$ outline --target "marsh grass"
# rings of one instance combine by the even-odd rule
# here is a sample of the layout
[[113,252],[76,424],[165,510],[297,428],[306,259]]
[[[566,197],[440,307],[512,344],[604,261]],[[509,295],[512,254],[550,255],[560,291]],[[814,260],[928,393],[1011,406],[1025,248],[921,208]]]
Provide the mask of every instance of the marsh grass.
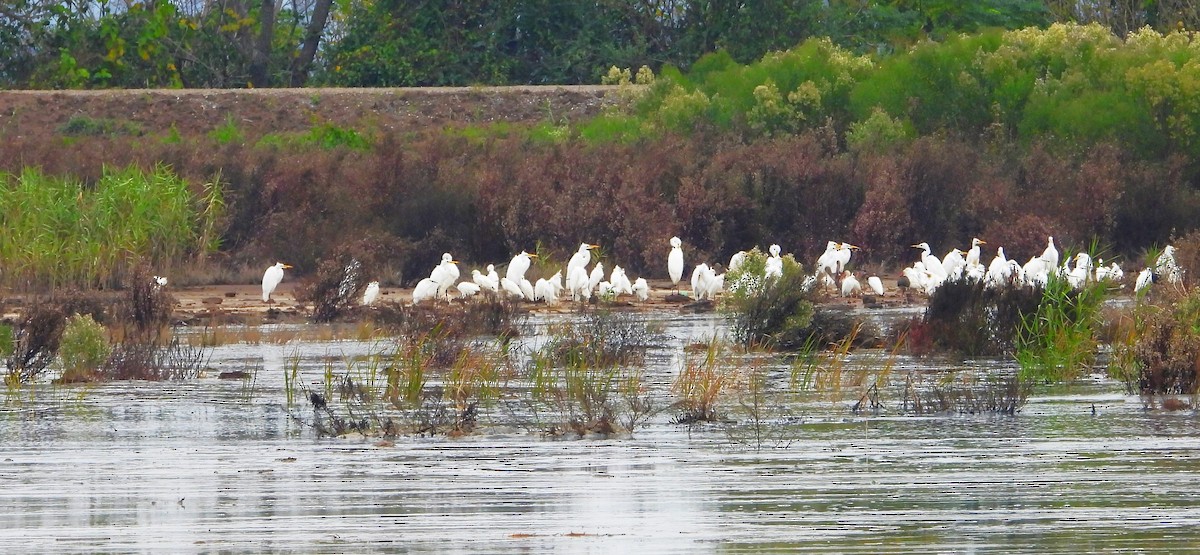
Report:
[[643,380],[642,367],[647,350],[661,344],[665,338],[650,325],[631,314],[598,310],[585,314],[580,320],[550,327],[549,338],[540,349],[530,354],[526,369],[530,392],[529,399],[522,404],[533,414],[533,425],[549,435],[573,434],[578,437],[594,434],[632,433],[658,411]]
[[1015,415],[1025,404],[1033,389],[1033,384],[1016,373],[1002,375],[994,374],[978,377],[966,372],[961,380],[952,375],[940,378],[932,384],[922,383],[922,375],[915,373],[909,373],[902,396],[901,411],[906,414],[920,415],[939,414],[982,414]]
[[706,422],[717,422],[722,420],[721,405],[731,395],[746,387],[752,375],[742,365],[729,345],[713,337],[699,357],[689,354],[672,385],[672,391],[678,399],[676,403],[676,415],[672,421],[679,424],[692,424]]
[[1153,405],[1155,395],[1195,395],[1200,392],[1200,290],[1193,289],[1185,294],[1170,292],[1157,297],[1151,302],[1143,302],[1117,325],[1117,338],[1112,342],[1113,354],[1109,361],[1109,374],[1126,382],[1128,391],[1141,395],[1148,405]]
[[907,338],[913,354],[926,354],[930,352],[951,353],[968,357],[1009,355],[1014,350],[1024,322],[1023,315],[1035,312],[1044,296],[1041,290],[1024,287],[987,288],[982,281],[959,278],[945,281],[929,298],[927,306],[921,320],[910,325]]
[[32,382],[38,378],[52,363],[58,350],[67,319],[60,306],[50,301],[36,300],[26,308],[20,323],[13,329],[12,344],[9,354],[5,359],[6,372],[5,381],[9,388]]
[[1100,325],[1100,312],[1107,292],[1106,285],[1092,282],[1077,291],[1064,279],[1052,275],[1045,287],[1040,290],[1041,298],[1035,310],[1023,314],[1017,337],[1016,359],[1020,365],[1020,379],[1042,382],[1054,382],[1074,379],[1095,366],[1099,344],[1097,336]]
[[820,297],[804,273],[803,268],[791,255],[784,255],[782,276],[775,278],[765,278],[766,255],[756,248],[749,252],[740,268],[726,275],[727,291],[722,304],[723,310],[732,317],[732,336],[744,346],[793,351],[802,349],[819,329],[814,328],[815,302]]
[[117,136],[121,135],[134,136],[140,136],[145,133],[141,125],[134,122],[117,120],[109,118],[96,118],[85,116],[76,116],[71,118],[57,129],[60,134],[70,136]]
[[0,175],[0,225],[6,232],[0,235],[0,282],[17,289],[53,289],[68,286],[91,288],[102,286],[119,287],[125,276],[137,265],[144,262],[164,273],[181,266],[182,262],[215,246],[220,211],[211,204],[219,200],[216,186],[203,198],[194,197],[187,183],[164,166],[146,172],[134,167],[118,168],[105,167],[99,179],[92,184],[47,175],[30,168],[17,175]]
[[76,314],[70,317],[64,326],[59,349],[59,354],[62,364],[62,374],[58,381],[62,383],[71,383],[91,381],[108,359],[112,351],[105,328],[87,315]]

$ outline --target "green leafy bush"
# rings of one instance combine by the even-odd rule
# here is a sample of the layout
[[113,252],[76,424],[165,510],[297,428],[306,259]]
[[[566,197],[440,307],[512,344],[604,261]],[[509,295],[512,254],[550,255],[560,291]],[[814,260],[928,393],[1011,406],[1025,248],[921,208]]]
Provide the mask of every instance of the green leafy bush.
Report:
[[59,351],[63,367],[61,382],[71,383],[91,380],[108,358],[112,351],[104,327],[87,315],[75,315],[69,318],[63,331]]
[[783,257],[783,271],[780,277],[765,277],[767,256],[756,248],[749,252],[740,267],[726,274],[726,292],[723,309],[732,316],[732,332],[736,341],[747,347],[754,346],[786,350],[797,350],[803,348],[814,331],[812,327],[816,291],[802,267],[790,254]]

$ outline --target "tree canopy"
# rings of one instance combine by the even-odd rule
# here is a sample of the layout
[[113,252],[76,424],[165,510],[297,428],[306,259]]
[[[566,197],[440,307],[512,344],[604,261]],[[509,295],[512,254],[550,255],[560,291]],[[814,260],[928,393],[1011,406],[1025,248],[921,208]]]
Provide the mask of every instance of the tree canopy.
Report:
[[901,50],[926,39],[944,40],[959,32],[1046,26],[1055,22],[1095,22],[1120,38],[1145,26],[1161,31],[1196,28],[1200,15],[1190,0],[1118,0],[1111,2],[1012,0],[955,1],[951,0],[763,0],[752,2],[725,0],[157,0],[11,0],[0,8],[0,86],[7,88],[264,87],[318,85],[345,86],[423,86],[489,84],[573,84],[598,82],[609,66],[662,68],[667,65],[686,69],[705,54],[721,51],[740,64],[757,60],[769,52],[788,49],[810,38],[826,37],[837,46],[858,53],[878,54]]

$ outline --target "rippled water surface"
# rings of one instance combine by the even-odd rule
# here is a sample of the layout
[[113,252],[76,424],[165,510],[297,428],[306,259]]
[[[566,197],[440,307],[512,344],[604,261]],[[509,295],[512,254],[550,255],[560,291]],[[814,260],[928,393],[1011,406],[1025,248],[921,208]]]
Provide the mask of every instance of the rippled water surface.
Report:
[[[285,408],[284,369],[295,355],[301,358],[303,379],[317,383],[326,361],[368,352],[373,346],[352,341],[220,346],[209,364],[216,370],[257,370],[254,381],[219,380],[212,374],[189,382],[104,384],[85,388],[44,386],[9,394],[0,417],[0,552],[476,552],[687,553],[761,551],[879,552],[1089,552],[1108,550],[1179,552],[1200,546],[1200,439],[1195,413],[1148,411],[1113,381],[1097,378],[1059,390],[1039,390],[1017,416],[853,414],[848,400],[811,400],[772,426],[779,436],[758,450],[720,425],[690,428],[672,424],[666,412],[628,438],[563,440],[499,425],[463,438],[402,437],[389,446],[374,439],[322,439],[291,417],[305,408]],[[672,346],[652,357],[648,377],[666,393],[683,345],[722,331],[716,316],[650,315],[663,321]],[[901,360],[896,372],[916,371],[913,361]]]

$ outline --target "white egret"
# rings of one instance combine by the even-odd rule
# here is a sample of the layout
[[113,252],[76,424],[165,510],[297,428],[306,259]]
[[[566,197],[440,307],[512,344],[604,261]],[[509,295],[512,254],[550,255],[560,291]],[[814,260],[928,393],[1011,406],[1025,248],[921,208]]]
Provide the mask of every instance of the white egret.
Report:
[[534,286],[534,300],[544,301],[548,305],[556,304],[558,300],[558,293],[553,283],[549,280],[544,279],[538,279]]
[[536,258],[537,254],[531,254],[523,250],[522,252],[514,256],[511,260],[506,271],[506,277],[515,282],[519,283],[521,279],[524,279],[526,273],[531,265],[531,258]]
[[1153,282],[1153,271],[1148,267],[1142,270],[1137,276],[1135,284],[1135,293],[1141,294],[1147,290]]
[[933,255],[930,245],[926,242],[912,245],[913,248],[917,248],[922,250],[921,260],[924,265],[926,270],[944,279],[948,274],[940,259]]
[[553,289],[556,298],[561,295],[564,290],[564,287],[562,277],[562,271],[561,270],[553,274],[549,280],[548,280]]
[[647,282],[643,277],[638,277],[632,285],[633,293],[640,303],[648,300],[650,293],[650,289]]
[[875,295],[880,296],[884,295],[885,292],[883,284],[881,280],[878,276],[873,275],[867,278],[868,285]]
[[1027,285],[1032,286],[1045,285],[1048,281],[1050,270],[1053,266],[1049,265],[1047,261],[1040,256],[1030,258],[1030,259],[1022,268],[1023,282]]
[[501,290],[511,298],[515,299],[518,298],[524,298],[524,294],[519,283],[512,280],[506,277],[500,279]]
[[589,274],[589,289],[595,291],[599,284],[604,278],[604,271],[603,264],[598,262]]
[[1049,268],[1054,268],[1058,266],[1060,257],[1058,251],[1055,246],[1053,236],[1049,236],[1048,239],[1047,245],[1040,257],[1040,258],[1046,262]]
[[[724,292],[725,288],[725,279],[726,273],[721,273],[723,274],[713,275],[708,281],[708,285],[707,298],[715,298],[716,295]],[[712,271],[710,267],[710,273]]]
[[669,276],[675,288],[678,292],[678,284],[682,277],[684,266],[684,259],[683,252],[681,247],[682,243],[679,237],[675,236],[670,239],[671,250],[668,257],[668,268]]
[[453,257],[450,253],[444,253],[441,259],[441,263],[430,273],[430,278],[438,284],[437,297],[449,299],[448,294],[449,290],[458,280],[460,273],[457,266],[458,262]]
[[437,298],[438,292],[438,283],[431,278],[424,278],[418,283],[414,289],[412,296],[413,306],[427,300],[431,300]]
[[363,295],[361,303],[365,306],[370,306],[376,301],[380,293],[379,281],[373,281],[368,283]]
[[473,296],[477,294],[481,291],[481,287],[477,283],[463,281],[457,284],[456,287],[459,293],[460,298],[465,298]]
[[769,256],[766,261],[764,268],[764,277],[768,278],[773,277],[777,278],[782,277],[783,269],[783,263],[780,255],[781,251],[781,247],[777,244],[772,244],[769,248]]
[[168,278],[161,276],[153,276],[153,283],[155,288],[159,288],[164,287],[168,284]]
[[[487,290],[495,293],[499,291],[499,279],[494,280],[489,276],[477,269],[472,271],[472,281],[483,290]],[[494,266],[489,264],[489,268],[494,274]]]
[[706,263],[701,263],[695,267],[691,275],[692,296],[697,300],[702,300],[707,297],[708,285],[708,280],[712,275],[711,271]]
[[985,279],[986,283],[989,287],[997,287],[1006,285],[1011,277],[1012,272],[1004,252],[1003,247],[997,247],[997,253],[988,266]]
[[527,301],[535,301],[535,291],[533,285],[529,280],[522,277],[517,283],[522,295]]
[[832,276],[839,274],[837,269],[838,263],[837,255],[840,245],[838,242],[828,241],[826,249],[820,256],[817,261],[817,272]]
[[965,252],[956,248],[952,248],[942,259],[942,265],[948,277],[954,277],[960,275],[966,265],[966,261],[964,257]]
[[839,273],[845,270],[852,256],[854,250],[858,250],[860,247],[847,243],[840,243],[835,251],[835,259],[837,264],[836,271]]
[[272,302],[270,296],[284,278],[284,269],[293,267],[278,261],[276,264],[267,268],[262,279],[262,296],[263,302]]
[[589,280],[589,275],[584,267],[580,266],[572,269],[567,278],[567,289],[569,290],[574,301],[585,301],[590,299],[591,291]]
[[616,291],[616,295],[627,294],[633,294],[632,285],[624,269],[618,265],[612,269],[609,280]]
[[740,267],[744,262],[747,256],[747,251],[742,250],[734,254],[731,258],[728,266],[727,271],[733,271]]
[[980,245],[986,244],[986,242],[977,238],[973,238],[971,248],[966,252],[965,261],[968,266],[981,264],[980,259]]
[[566,270],[567,279],[569,280],[576,267],[586,268],[591,262],[591,250],[599,246],[582,242],[578,250],[569,261]]
[[840,292],[843,297],[847,297],[861,295],[862,289],[859,281],[853,274],[847,270],[842,271],[842,280]]

